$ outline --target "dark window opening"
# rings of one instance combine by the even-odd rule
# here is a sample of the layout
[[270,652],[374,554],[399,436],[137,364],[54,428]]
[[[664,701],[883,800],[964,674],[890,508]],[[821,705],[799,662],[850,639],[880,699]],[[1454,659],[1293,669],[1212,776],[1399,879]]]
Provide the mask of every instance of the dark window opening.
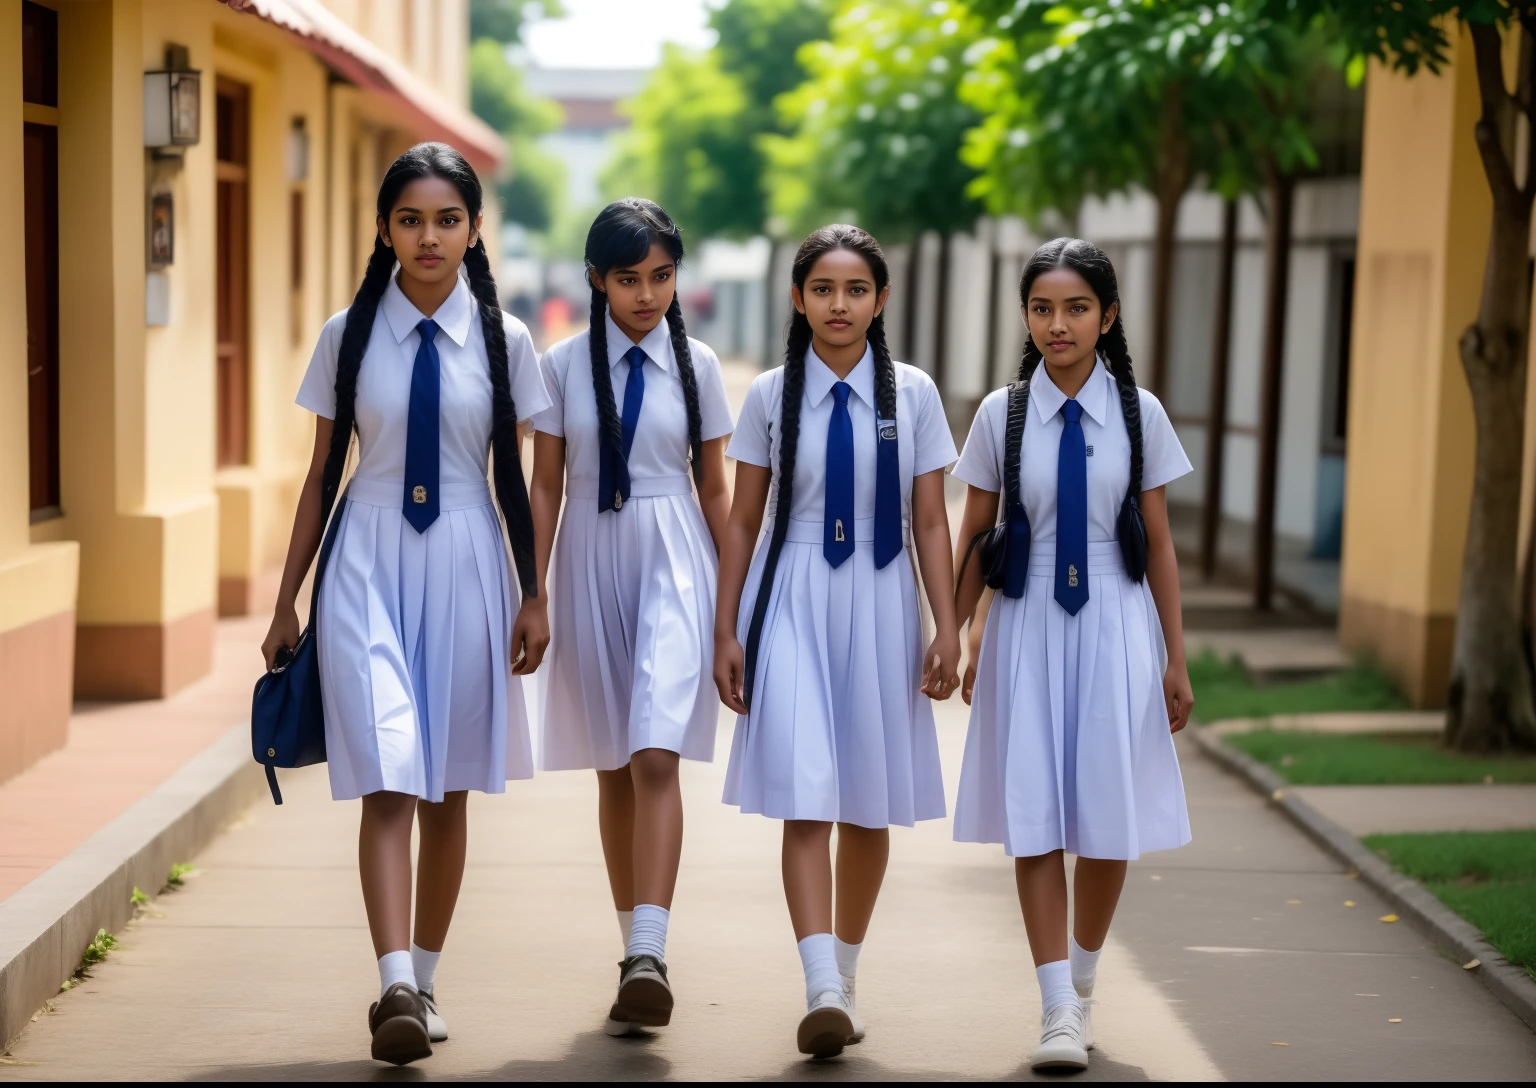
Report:
[[30,508],[34,522],[58,513],[61,501],[59,446],[58,143],[56,127],[29,123],[24,124],[24,184],[26,261],[27,373]]
[[58,106],[58,18],[56,12],[39,4],[24,0],[22,10],[23,101],[52,108]]
[[248,389],[249,384],[248,333],[249,187],[249,89],[245,85],[220,77],[217,82],[216,309],[217,464],[221,467],[249,462]]

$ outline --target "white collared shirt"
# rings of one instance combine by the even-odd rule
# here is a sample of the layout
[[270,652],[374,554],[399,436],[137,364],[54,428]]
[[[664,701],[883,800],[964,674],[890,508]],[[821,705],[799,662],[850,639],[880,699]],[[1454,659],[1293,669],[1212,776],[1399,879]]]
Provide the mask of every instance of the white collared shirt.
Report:
[[[590,333],[585,330],[547,349],[540,364],[552,404],[533,420],[537,431],[566,439],[567,490],[574,494],[596,491],[600,465],[597,411],[592,379]],[[647,356],[642,366],[645,385],[641,410],[627,464],[631,480],[689,474],[690,449],[686,405],[667,321],[663,320],[638,343]],[[733,421],[718,358],[706,344],[689,337],[689,351],[698,390],[702,442],[732,433]],[[617,408],[621,413],[631,369],[624,356],[635,344],[607,316],[605,326],[609,375]]]
[[[955,462],[956,452],[939,395],[933,380],[916,367],[895,362],[898,444],[904,518],[910,516],[911,479]],[[827,434],[835,402],[830,390],[839,379],[811,349],[807,351],[791,515],[795,519],[819,521],[824,518]],[[756,377],[747,394],[737,428],[726,454],[731,458],[772,469],[777,477],[784,370],[781,366]],[[854,496],[856,519],[873,518],[875,511],[877,431],[874,384],[875,360],[869,348],[845,379],[853,390],[847,402],[853,427],[855,471]],[[777,491],[776,482],[770,493],[770,509]]]
[[[379,304],[358,377],[355,406],[360,445],[357,476],[364,479],[403,480],[411,380],[420,337],[417,326],[425,318],[406,297],[392,276]],[[434,341],[440,359],[440,479],[443,484],[486,480],[492,419],[490,374],[479,311],[463,278],[431,318],[440,327]],[[296,399],[297,404],[326,418],[335,418],[335,377],[340,345],[348,311],[343,310],[325,323]],[[520,422],[548,406],[531,336],[520,320],[503,312],[512,396]]]
[[[1083,409],[1081,420],[1088,457],[1088,541],[1101,542],[1116,540],[1116,521],[1129,484],[1130,441],[1115,380],[1100,359],[1075,399]],[[1065,423],[1060,411],[1067,398],[1051,379],[1044,363],[1039,363],[1030,381],[1030,403],[1021,446],[1020,493],[1034,541],[1054,542],[1056,536],[1057,478],[1060,440]],[[1008,394],[1007,387],[990,393],[981,404],[953,476],[971,485],[991,492],[1002,492]],[[1152,393],[1138,388],[1143,440],[1143,491],[1161,487],[1193,470],[1161,403]]]

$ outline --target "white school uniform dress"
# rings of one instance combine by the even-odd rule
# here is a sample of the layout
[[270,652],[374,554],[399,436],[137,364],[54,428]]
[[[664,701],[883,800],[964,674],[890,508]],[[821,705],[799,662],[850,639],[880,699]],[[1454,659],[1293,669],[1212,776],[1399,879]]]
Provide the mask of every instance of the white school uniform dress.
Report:
[[[696,760],[712,760],[719,704],[711,670],[718,555],[694,493],[685,398],[667,323],[663,321],[637,345],[645,352],[643,400],[628,461],[632,492],[619,510],[598,509],[600,439],[587,330],[548,348],[541,365],[553,404],[534,419],[535,429],[566,440],[566,497],[550,573],[551,638],[540,753],[540,768],[616,770],[628,764],[634,751],[659,747]],[[703,442],[730,434],[733,423],[718,359],[708,346],[690,338],[689,349],[697,385]],[[606,322],[607,361],[617,404],[621,408],[631,369],[624,356],[635,344],[608,318]]]
[[[1158,612],[1147,582],[1136,583],[1125,573],[1115,526],[1129,483],[1130,441],[1115,380],[1100,360],[1077,396],[1087,456],[1088,600],[1074,617],[1054,597],[1058,457],[1066,398],[1040,364],[1033,375],[1021,450],[1020,489],[1032,536],[1026,591],[1020,599],[995,594],[987,616],[956,805],[955,840],[1002,844],[1010,857],[1033,857],[1059,849],[1090,858],[1134,860],[1142,853],[1179,847],[1191,839],[1183,789],[1161,688],[1167,657]],[[1004,387],[984,399],[953,475],[974,487],[1002,492],[1008,392]],[[1158,488],[1192,470],[1160,401],[1139,389],[1144,455],[1143,490]]]
[[[489,370],[479,311],[463,279],[431,318],[441,329],[434,340],[440,359],[440,517],[420,534],[402,513],[409,399],[422,316],[392,278],[380,301],[357,381],[355,409],[361,451],[320,593],[318,646],[332,797],[347,800],[384,789],[438,802],[449,791],[503,792],[506,780],[533,775],[527,718],[520,678],[510,675],[513,573],[487,477],[492,414]],[[296,402],[325,418],[335,418],[335,371],[347,311],[325,323]],[[518,415],[524,419],[548,406],[530,334],[519,320],[504,314],[511,388]]]
[[[846,379],[854,445],[855,552],[835,569],[823,552],[827,438],[837,377],[813,352],[808,350],[789,526],[760,637],[751,715],[738,718],[724,792],[724,802],[771,818],[845,822],[872,828],[942,817],[946,813],[932,705],[919,690],[925,646],[910,545],[911,495],[914,476],[946,468],[957,456],[937,388],[925,373],[907,364],[895,363],[899,472],[906,551],[878,570],[874,558],[877,434],[873,352],[868,350]],[[768,511],[741,597],[737,636],[745,645],[775,517],[784,370],[780,367],[758,376],[749,390],[727,455],[774,471]]]

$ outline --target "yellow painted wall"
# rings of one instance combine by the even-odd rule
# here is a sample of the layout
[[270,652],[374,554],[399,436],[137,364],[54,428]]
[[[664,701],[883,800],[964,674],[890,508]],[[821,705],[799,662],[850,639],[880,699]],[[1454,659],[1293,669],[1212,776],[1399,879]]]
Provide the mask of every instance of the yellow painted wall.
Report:
[[1347,647],[1379,658],[1419,703],[1443,701],[1472,479],[1473,425],[1470,396],[1459,358],[1458,339],[1477,311],[1491,215],[1491,200],[1474,142],[1478,97],[1469,39],[1462,35],[1450,71],[1410,78],[1373,68],[1368,81],[1351,373],[1348,470],[1341,588],[1341,636]]

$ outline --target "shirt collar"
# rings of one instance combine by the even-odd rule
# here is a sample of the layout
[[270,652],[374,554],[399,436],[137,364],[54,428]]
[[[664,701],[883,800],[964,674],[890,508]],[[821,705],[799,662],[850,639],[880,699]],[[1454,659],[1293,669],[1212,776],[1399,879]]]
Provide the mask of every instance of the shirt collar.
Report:
[[[464,346],[469,332],[471,317],[474,311],[468,286],[463,277],[458,277],[454,289],[431,318],[446,335],[458,346]],[[396,278],[393,274],[379,304],[398,344],[403,341],[426,318],[405,295],[399,286]]]
[[[665,372],[672,373],[673,351],[670,336],[670,325],[664,318],[658,325],[645,335],[638,345],[645,353],[647,357]],[[632,346],[636,346],[628,335],[619,328],[610,315],[605,315],[607,345],[610,369],[617,369]]]
[[839,380],[845,381],[860,398],[871,408],[875,408],[874,385],[874,365],[872,349],[866,344],[865,353],[845,379],[840,379],[819,357],[812,348],[807,348],[806,359],[805,390],[812,406],[817,406],[824,399]]
[[[1094,368],[1075,398],[1085,413],[1101,426],[1105,425],[1108,397],[1107,383],[1113,382],[1100,355]],[[1030,398],[1043,424],[1060,412],[1067,398],[1050,378],[1046,364],[1042,361],[1037,366],[1031,379]]]

